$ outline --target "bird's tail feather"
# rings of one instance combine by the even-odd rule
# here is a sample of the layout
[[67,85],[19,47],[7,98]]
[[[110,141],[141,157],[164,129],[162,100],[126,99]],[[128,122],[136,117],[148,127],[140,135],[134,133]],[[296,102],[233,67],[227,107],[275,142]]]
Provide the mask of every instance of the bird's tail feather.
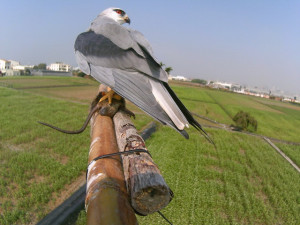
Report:
[[202,127],[193,117],[186,107],[184,105],[179,99],[174,92],[167,83],[163,82],[164,85],[175,102],[186,118],[190,124],[194,127],[199,131],[200,131],[203,136],[212,144],[215,146],[215,144],[213,141]]

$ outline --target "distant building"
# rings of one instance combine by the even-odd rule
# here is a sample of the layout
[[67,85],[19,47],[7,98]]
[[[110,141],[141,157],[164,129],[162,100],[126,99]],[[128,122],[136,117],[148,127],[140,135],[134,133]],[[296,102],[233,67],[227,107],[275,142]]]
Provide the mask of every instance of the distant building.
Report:
[[285,97],[281,100],[284,102],[294,102],[292,103],[297,102],[296,97],[292,98],[289,97]]
[[189,79],[183,76],[173,76],[169,75],[168,79],[171,80],[187,81],[191,81]]
[[55,62],[57,63],[52,63],[48,68],[49,70],[56,71],[60,71],[69,72],[71,70],[71,66],[67,64],[60,62]]
[[15,70],[20,70],[33,69],[34,66],[32,65],[17,65],[12,68]]
[[217,89],[222,88],[230,90],[233,84],[229,83],[216,81],[217,82],[215,82],[211,84],[212,88],[216,88]]
[[0,59],[0,70],[2,75],[9,76],[15,76],[24,75],[26,69],[32,69],[33,67],[34,66],[20,65],[19,61],[9,60]]
[[21,64],[17,61],[11,60],[9,60],[11,64],[11,68],[14,69],[15,66],[19,66]]
[[21,75],[21,71],[17,70],[9,69],[7,69],[5,75],[6,76],[20,76]]
[[233,90],[234,92],[242,94],[245,94],[245,89],[243,88],[238,89],[240,90]]
[[229,83],[225,82],[214,81],[210,81],[208,84],[208,86],[209,86],[216,89],[227,89],[232,91],[235,92],[244,94],[244,90],[240,84]]
[[6,70],[11,68],[11,62],[8,60],[0,59],[0,70],[2,73],[6,73]]

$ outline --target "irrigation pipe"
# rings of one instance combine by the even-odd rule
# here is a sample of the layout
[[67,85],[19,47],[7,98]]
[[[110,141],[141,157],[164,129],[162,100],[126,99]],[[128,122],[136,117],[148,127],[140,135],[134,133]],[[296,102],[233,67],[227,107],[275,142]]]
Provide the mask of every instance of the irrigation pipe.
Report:
[[300,168],[286,155],[273,143],[272,144],[271,140],[265,137],[263,139],[275,149],[281,156],[285,159],[300,173]]

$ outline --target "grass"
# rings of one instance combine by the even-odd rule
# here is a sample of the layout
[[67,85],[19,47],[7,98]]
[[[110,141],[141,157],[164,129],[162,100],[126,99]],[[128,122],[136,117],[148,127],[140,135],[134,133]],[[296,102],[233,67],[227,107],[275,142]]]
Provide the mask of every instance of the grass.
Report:
[[300,107],[289,103],[278,102],[273,100],[263,99],[255,97],[242,95],[229,92],[213,90],[202,88],[191,87],[173,86],[173,89],[186,106],[189,109],[193,112],[203,115],[209,118],[228,125],[234,124],[232,119],[236,113],[242,110],[250,113],[258,122],[258,129],[256,133],[263,135],[288,141],[300,142],[299,134],[300,120]]
[[13,88],[21,89],[22,88],[39,87],[56,86],[71,85],[75,85],[79,86],[82,85],[87,86],[85,85],[97,86],[98,84],[96,81],[87,79],[83,79],[79,77],[65,77],[43,76],[23,76],[19,77],[15,76],[16,77],[1,77],[0,82],[0,86],[7,86]]
[[[0,141],[0,178],[0,224],[27,224],[33,221],[37,221],[46,215],[56,200],[61,197],[58,193],[62,192],[65,186],[75,181],[77,177],[83,175],[86,168],[90,137],[88,128],[83,134],[77,135],[70,135],[62,134],[41,125],[36,121],[43,121],[71,130],[80,128],[88,112],[89,106],[68,101],[45,97],[21,91],[0,87]],[[151,119],[143,115],[136,120],[136,125],[138,129],[146,125]]]
[[[234,124],[232,119],[237,112],[241,110],[248,112],[258,121],[258,129],[256,133],[263,135],[288,141],[300,142],[298,133],[300,124],[300,108],[299,106],[272,100],[264,99],[227,92],[196,87],[187,87],[176,84],[171,86],[190,111],[228,125]],[[96,93],[98,89],[98,84],[96,81],[75,77],[19,77],[17,78],[1,78],[0,82],[15,87],[30,87],[35,86],[44,88],[40,88],[26,89],[26,92],[43,95],[43,96],[59,98],[89,104]],[[132,104],[128,104],[128,108],[136,112],[141,113],[139,109]],[[46,88],[44,87],[51,86],[70,85],[70,87],[58,87]],[[76,86],[71,87],[71,85],[82,85]]]
[[[299,175],[287,162],[262,139],[241,134],[234,134],[219,130],[208,130],[216,142],[217,150],[193,129],[188,130],[191,136],[190,140],[181,139],[169,128],[163,127],[151,137],[147,144],[148,148],[175,196],[171,203],[162,211],[173,224],[300,224],[300,212]],[[144,217],[137,216],[140,224],[167,224],[157,213]],[[84,211],[81,211],[77,225],[84,225],[86,220]]]
[[[196,131],[192,129],[190,142],[175,137],[167,128],[163,128],[151,138],[147,145],[156,162],[160,167],[168,184],[174,192],[176,197],[164,211],[174,224],[298,224],[300,220],[299,214],[300,206],[300,196],[298,190],[300,184],[299,175],[289,164],[266,143],[260,139],[239,134],[232,134],[219,130],[207,130],[212,134],[217,146],[216,150],[205,141]],[[145,218],[140,218],[141,224],[158,224],[163,221],[155,214]]]
[[[218,149],[214,149],[194,128],[189,129],[190,139],[186,140],[175,131],[167,127],[161,127],[146,143],[167,182],[175,194],[175,198],[163,212],[174,224],[300,224],[300,215],[299,174],[273,149],[260,138],[214,129],[206,129],[216,143]],[[0,78],[0,220],[0,224],[27,224],[36,222],[49,212],[65,191],[78,177],[83,176],[86,168],[89,140],[89,131],[79,135],[65,135],[39,125],[35,121],[43,121],[69,129],[80,128],[88,112],[89,105],[99,86],[96,82],[80,78],[40,77],[19,77],[17,78]],[[229,125],[233,123],[232,118],[237,111],[243,110],[248,112],[258,120],[258,129],[257,133],[280,139],[299,142],[300,107],[290,104],[202,88],[180,86],[178,84],[171,86],[179,97],[191,111]],[[141,129],[152,120],[129,102],[128,108],[136,113],[137,118],[134,122],[137,128]],[[275,144],[299,165],[300,161],[299,146]],[[166,224],[157,213],[146,217],[138,217],[140,224]],[[76,224],[85,224],[86,216],[83,210]],[[19,91],[2,87],[6,86],[23,89]]]
[[44,88],[26,89],[26,92],[28,92],[41,95],[46,96],[57,98],[64,99],[71,101],[85,103],[89,104],[97,94],[98,92],[98,86],[79,86],[61,87],[57,86],[59,87],[51,88]]
[[272,100],[268,100],[268,104],[263,104],[257,100],[256,102],[256,97],[240,95],[232,93],[225,92],[211,91],[207,91],[215,100],[224,110],[231,118],[239,111],[242,110],[250,113],[258,122],[258,126],[257,133],[260,134],[271,137],[285,140],[289,141],[300,142],[300,139],[298,134],[299,130],[300,122],[300,107],[296,108],[289,108],[290,104],[286,103],[280,107],[273,104],[273,101],[276,105],[276,102]]
[[0,218],[0,224],[28,223],[33,220],[41,219],[48,212],[47,203],[55,198],[51,193],[60,192],[66,184],[70,183],[84,171],[86,167],[86,161],[89,142],[89,131],[77,136],[59,134],[38,124],[37,121],[45,121],[65,127],[73,128],[80,127],[88,108],[81,105],[60,100],[56,100],[8,89],[0,88],[0,111],[1,115],[0,120],[1,127],[0,132],[1,145],[0,146],[0,173],[1,181],[0,188],[1,190],[0,195],[2,214]]
[[286,154],[299,168],[300,166],[300,146],[279,143],[276,143],[276,146]]

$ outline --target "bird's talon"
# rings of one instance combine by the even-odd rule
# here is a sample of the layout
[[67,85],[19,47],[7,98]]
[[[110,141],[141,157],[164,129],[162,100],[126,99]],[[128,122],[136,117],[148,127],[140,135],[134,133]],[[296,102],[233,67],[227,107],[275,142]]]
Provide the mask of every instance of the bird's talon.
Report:
[[122,98],[120,95],[116,94],[115,95],[114,93],[113,98],[117,100],[121,100]]
[[107,99],[108,99],[108,102],[110,106],[112,102],[112,100],[113,98],[117,100],[121,100],[122,97],[118,95],[111,89],[107,92],[108,93],[102,92],[102,96],[103,96],[99,101],[99,103]]

